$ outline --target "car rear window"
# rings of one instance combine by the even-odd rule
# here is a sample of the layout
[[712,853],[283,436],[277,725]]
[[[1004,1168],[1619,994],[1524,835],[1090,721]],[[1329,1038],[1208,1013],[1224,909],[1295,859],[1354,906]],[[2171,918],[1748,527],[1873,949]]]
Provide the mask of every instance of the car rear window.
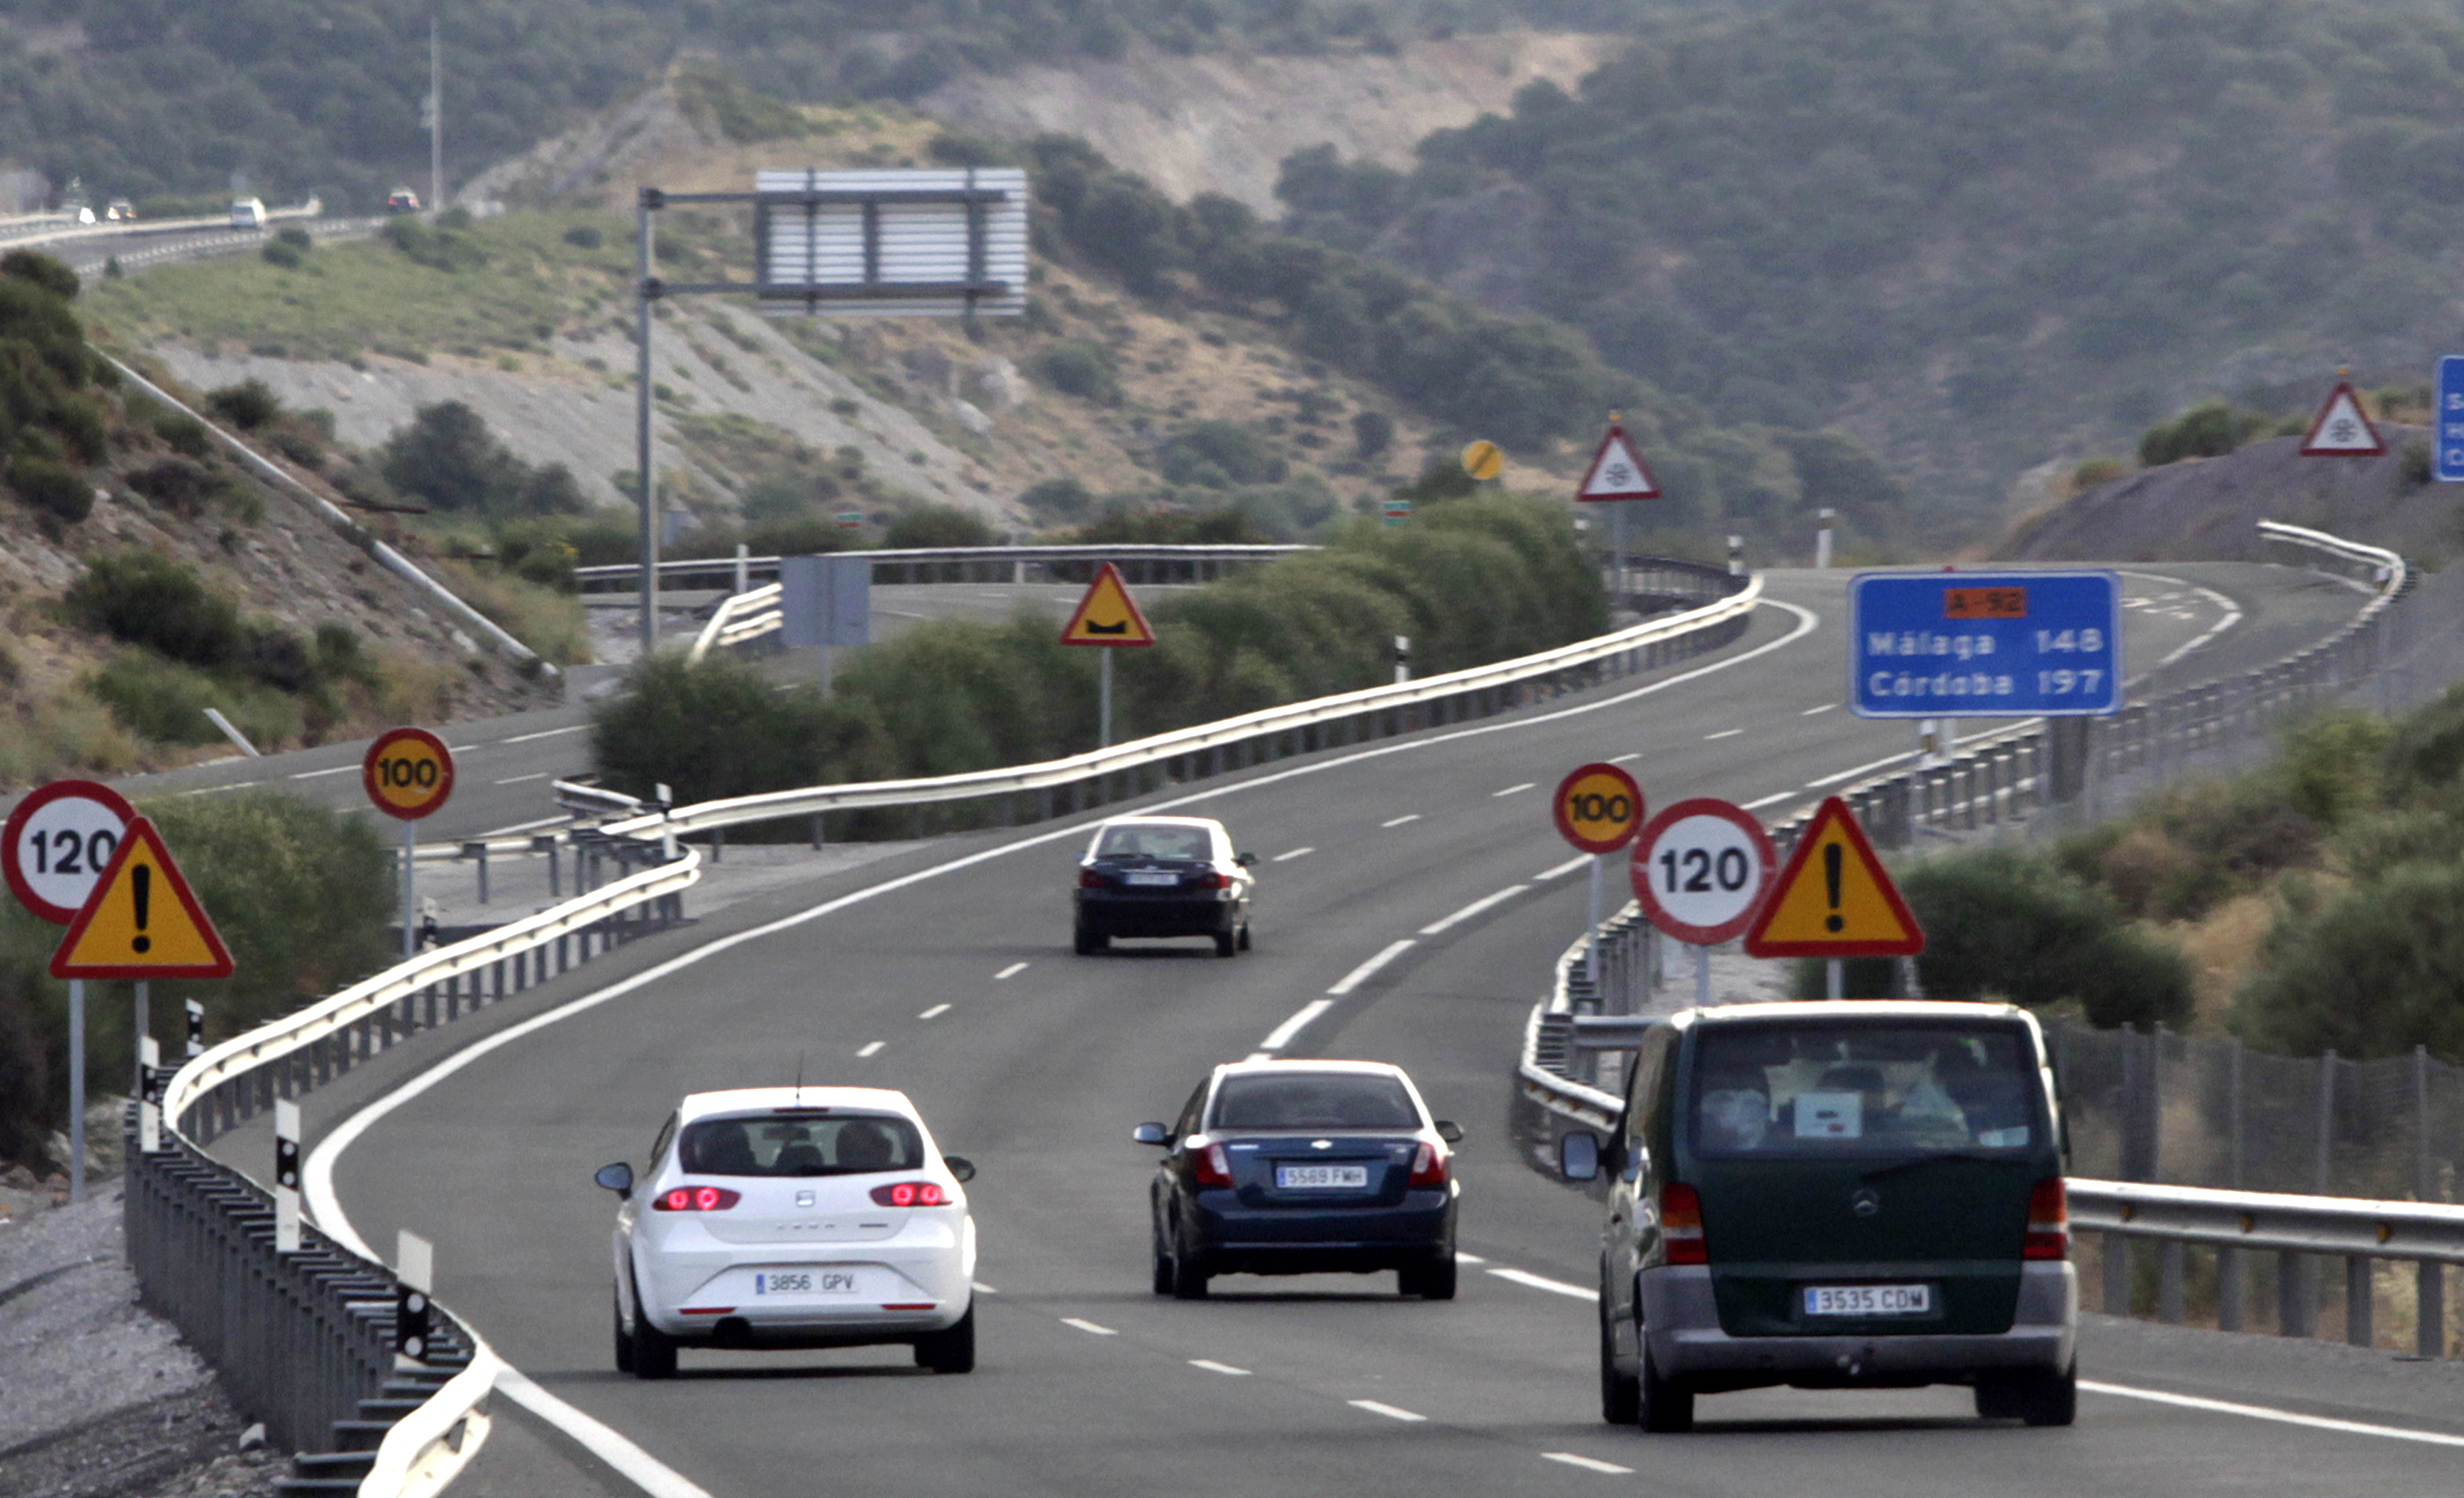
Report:
[[1100,837],[1095,853],[1096,858],[1132,858],[1138,857],[1201,860],[1212,858],[1212,838],[1208,828],[1181,826],[1127,824],[1108,827]]
[[1758,1023],[1706,1027],[1697,1034],[1691,1085],[1691,1143],[1705,1157],[1821,1157],[2024,1150],[2043,1141],[2045,1123],[2035,1061],[2025,1032],[2015,1025],[1900,1025]]
[[1403,1085],[1392,1076],[1352,1073],[1227,1077],[1218,1091],[1211,1127],[1218,1129],[1410,1130],[1419,1127],[1419,1115]]
[[810,1114],[775,1114],[701,1119],[685,1127],[679,1150],[680,1168],[691,1174],[753,1177],[796,1177],[854,1174],[918,1168],[924,1161],[921,1135],[912,1121],[896,1115],[845,1114],[823,1117]]

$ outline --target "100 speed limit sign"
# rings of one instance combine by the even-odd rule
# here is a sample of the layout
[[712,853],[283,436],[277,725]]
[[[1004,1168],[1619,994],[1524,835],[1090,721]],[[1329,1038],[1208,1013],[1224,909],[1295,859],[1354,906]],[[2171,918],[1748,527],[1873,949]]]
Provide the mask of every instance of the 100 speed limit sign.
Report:
[[1653,924],[1668,936],[1696,945],[1713,945],[1730,940],[1744,933],[1769,888],[1775,870],[1774,849],[1759,820],[1731,803],[1699,797],[1666,806],[1644,826],[1635,841],[1631,881],[1640,906]]

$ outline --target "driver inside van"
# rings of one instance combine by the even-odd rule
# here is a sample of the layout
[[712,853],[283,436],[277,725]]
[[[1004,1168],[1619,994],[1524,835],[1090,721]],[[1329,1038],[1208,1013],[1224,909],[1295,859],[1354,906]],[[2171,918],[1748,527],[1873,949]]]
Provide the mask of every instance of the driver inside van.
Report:
[[1763,1077],[1749,1071],[1713,1076],[1700,1096],[1699,1124],[1702,1144],[1706,1149],[1724,1151],[1752,1151],[1761,1147],[1772,1122],[1768,1085]]

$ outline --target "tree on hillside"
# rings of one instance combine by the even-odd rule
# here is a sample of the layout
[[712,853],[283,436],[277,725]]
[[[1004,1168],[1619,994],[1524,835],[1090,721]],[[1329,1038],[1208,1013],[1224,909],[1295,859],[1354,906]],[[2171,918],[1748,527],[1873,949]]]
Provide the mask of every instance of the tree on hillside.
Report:
[[433,508],[446,511],[470,510],[498,516],[581,513],[587,503],[569,469],[558,462],[536,468],[520,459],[492,434],[483,417],[465,402],[448,401],[417,408],[413,422],[391,437],[382,451],[381,470],[397,492],[424,499]]

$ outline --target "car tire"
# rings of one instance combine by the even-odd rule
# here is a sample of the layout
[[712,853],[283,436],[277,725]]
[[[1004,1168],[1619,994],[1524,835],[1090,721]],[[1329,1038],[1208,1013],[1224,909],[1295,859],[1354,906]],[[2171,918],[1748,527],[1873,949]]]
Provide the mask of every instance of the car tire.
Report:
[[1238,942],[1239,950],[1245,952],[1253,950],[1252,924],[1244,919],[1240,928]]
[[1077,956],[1089,956],[1101,953],[1108,949],[1110,939],[1108,936],[1094,932],[1082,924],[1074,928],[1073,936],[1073,950]]
[[1212,1275],[1199,1260],[1185,1250],[1179,1244],[1176,1234],[1172,1258],[1172,1278],[1171,1292],[1175,1299],[1187,1301],[1206,1298]]
[[914,1345],[913,1355],[916,1364],[937,1375],[972,1373],[976,1363],[975,1327],[972,1302],[960,1320],[948,1329],[920,1337]]
[[1646,1337],[1638,1336],[1640,1369],[1638,1380],[1638,1423],[1648,1433],[1684,1433],[1693,1427],[1695,1395],[1661,1376],[1654,1363]]
[[1152,1290],[1156,1296],[1167,1296],[1174,1293],[1176,1282],[1175,1261],[1165,1247],[1160,1235],[1154,1235],[1151,1249],[1153,1261]]
[[637,1316],[635,1332],[632,1336],[632,1371],[637,1377],[646,1380],[662,1380],[673,1377],[677,1370],[678,1359],[676,1340],[655,1328],[646,1317]]
[[1633,1425],[1639,1422],[1641,1411],[1641,1391],[1639,1376],[1620,1371],[1616,1363],[1611,1304],[1604,1279],[1599,1304],[1599,1376],[1602,1420],[1613,1425]]
[[1213,934],[1217,956],[1223,958],[1234,958],[1240,947],[1237,928],[1228,925]]
[[1406,1267],[1398,1270],[1398,1289],[1402,1294],[1434,1301],[1450,1301],[1456,1297],[1458,1276],[1455,1257],[1449,1249],[1441,1256],[1419,1265]]
[[632,1374],[635,1370],[634,1339],[624,1328],[621,1305],[612,1306],[613,1338],[613,1358],[616,1371],[621,1374]]

